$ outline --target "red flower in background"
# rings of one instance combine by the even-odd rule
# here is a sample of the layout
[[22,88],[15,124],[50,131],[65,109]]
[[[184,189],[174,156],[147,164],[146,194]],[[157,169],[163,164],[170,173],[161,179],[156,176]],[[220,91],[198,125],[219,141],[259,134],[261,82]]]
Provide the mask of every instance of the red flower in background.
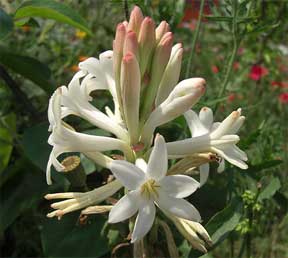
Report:
[[214,74],[217,74],[219,72],[219,68],[215,65],[213,65],[212,64],[211,69]]
[[272,87],[275,88],[288,88],[288,82],[274,81],[272,81],[271,84]]
[[[196,26],[195,21],[198,19],[200,11],[200,1],[198,0],[186,0],[186,7],[184,11],[184,16],[179,26],[180,27],[191,28],[189,29],[194,30]],[[211,3],[209,3],[208,1],[204,3],[204,8],[203,13],[204,15],[208,15],[211,14]],[[219,1],[220,0],[212,0],[213,4],[217,6]],[[205,20],[205,18],[202,19]]]
[[278,97],[279,102],[283,104],[288,104],[288,92],[283,92],[285,93],[281,93]]
[[253,65],[250,70],[249,78],[255,81],[261,80],[260,79],[264,76],[265,76],[269,73],[267,68],[266,68],[263,66],[257,65]]

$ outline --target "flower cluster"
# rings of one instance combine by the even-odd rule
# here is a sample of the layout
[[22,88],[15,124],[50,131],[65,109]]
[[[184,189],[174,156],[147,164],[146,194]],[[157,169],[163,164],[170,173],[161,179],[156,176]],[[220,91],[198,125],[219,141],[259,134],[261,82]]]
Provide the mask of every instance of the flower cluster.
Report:
[[[109,212],[108,222],[115,223],[129,219],[133,226],[131,242],[140,241],[150,230],[159,211],[165,214],[176,226],[181,234],[196,248],[205,252],[207,246],[211,245],[211,240],[208,234],[200,224],[201,218],[197,209],[184,198],[189,196],[208,180],[209,162],[216,160],[220,161],[219,172],[224,171],[224,160],[243,169],[247,168],[245,162],[248,156],[236,146],[239,139],[237,133],[244,121],[240,107],[221,122],[214,122],[212,110],[204,106],[198,115],[191,108],[205,92],[205,80],[201,78],[190,78],[179,82],[183,49],[181,44],[172,45],[174,35],[169,30],[169,25],[163,20],[157,28],[151,17],[143,17],[141,10],[136,6],[131,13],[129,23],[125,21],[117,26],[113,49],[100,54],[99,59],[92,57],[80,62],[78,71],[67,86],[60,86],[51,97],[48,112],[51,134],[48,141],[53,147],[47,166],[47,183],[52,184],[51,165],[59,172],[68,171],[65,163],[59,161],[59,156],[64,153],[80,152],[100,166],[110,169],[116,179],[89,192],[74,192],[50,194],[46,195],[46,199],[67,199],[52,204],[53,211],[47,216],[60,218],[66,213],[85,208],[82,214]],[[164,138],[158,134],[154,137],[155,128],[183,115],[192,134],[190,138],[166,143]],[[110,133],[111,137],[85,134],[77,131],[64,120],[68,116],[77,116]],[[97,108],[92,103],[91,93],[98,90],[106,90],[110,92],[114,104],[113,110],[105,106],[105,113]],[[101,205],[100,203],[116,193],[121,187],[125,187],[125,195],[113,205]],[[112,151],[122,152],[122,156],[114,160],[103,152]],[[200,171],[200,184],[188,173],[191,169]],[[173,167],[168,168],[168,159],[179,159]]]

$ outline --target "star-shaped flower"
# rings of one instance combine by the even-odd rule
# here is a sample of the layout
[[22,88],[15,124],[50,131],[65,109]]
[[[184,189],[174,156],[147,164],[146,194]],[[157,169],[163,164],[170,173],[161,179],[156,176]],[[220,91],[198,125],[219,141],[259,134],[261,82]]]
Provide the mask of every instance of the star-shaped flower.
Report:
[[109,213],[109,223],[116,223],[128,219],[138,212],[131,240],[132,243],[143,238],[152,227],[154,220],[156,211],[155,204],[161,209],[176,216],[190,220],[199,221],[201,220],[200,214],[196,208],[186,200],[182,199],[190,195],[199,187],[199,183],[191,177],[180,175],[166,176],[168,166],[166,145],[163,136],[157,135],[155,140],[155,144],[149,159],[148,164],[142,159],[137,159],[136,165],[130,163],[122,160],[116,160],[111,162],[110,168],[116,178],[130,191],[116,203],[116,204]]

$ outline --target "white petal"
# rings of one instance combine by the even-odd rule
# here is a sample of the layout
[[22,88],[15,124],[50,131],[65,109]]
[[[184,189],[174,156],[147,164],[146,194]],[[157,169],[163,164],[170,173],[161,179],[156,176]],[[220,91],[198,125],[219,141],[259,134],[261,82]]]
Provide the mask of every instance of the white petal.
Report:
[[184,116],[185,118],[191,133],[192,137],[195,137],[207,134],[209,132],[205,126],[203,125],[198,116],[194,111],[190,110],[186,112],[185,111]]
[[248,167],[248,165],[240,159],[240,157],[236,155],[235,154],[231,147],[226,147],[226,148],[222,150],[222,149],[212,147],[211,149],[226,160],[232,164],[242,169],[247,169]]
[[218,128],[211,133],[211,138],[216,139],[224,135],[229,133],[234,124],[238,119],[240,115],[240,112],[238,111],[233,111],[227,118],[222,121]]
[[141,158],[137,158],[139,159],[136,159],[135,165],[143,171],[146,172],[147,170],[147,164],[145,160]]
[[200,165],[199,169],[200,171],[200,186],[203,186],[206,182],[208,178],[209,174],[209,170],[210,166],[209,163],[204,164]]
[[126,161],[122,160],[115,160],[111,162],[109,167],[112,172],[117,179],[120,180],[123,185],[130,190],[134,190],[140,187],[145,181],[145,173],[140,169],[136,166]]
[[86,71],[91,74],[96,75],[100,74],[99,73],[100,68],[100,64],[99,60],[93,57],[90,57],[84,61],[79,63],[79,68],[82,70]]
[[213,121],[213,112],[210,108],[206,107],[204,107],[200,110],[199,114],[199,118],[202,123],[206,128],[206,129],[210,131],[212,127]]
[[159,208],[167,211],[175,215],[176,216],[186,219],[199,222],[201,219],[201,217],[197,209],[191,204],[187,201],[183,199],[179,199],[174,197],[169,196],[166,192],[159,190],[158,192],[159,196],[157,200],[155,200],[155,201],[159,207]]
[[234,123],[229,132],[229,134],[236,134],[239,130],[243,124],[245,120],[245,117],[244,116],[240,116],[235,123]]
[[133,243],[136,241],[140,240],[148,233],[152,226],[155,218],[156,209],[153,201],[152,200],[148,200],[142,203],[141,202],[141,207],[139,208],[139,212],[137,217],[131,238],[131,243]]
[[159,183],[160,183],[161,190],[162,189],[169,195],[178,198],[182,198],[186,197],[190,195],[199,188],[200,184],[196,180],[191,177],[183,175],[173,175],[171,176],[167,176],[162,179]]
[[218,167],[217,170],[218,173],[222,173],[225,169],[225,161],[223,158],[220,162]]
[[139,197],[139,193],[136,189],[136,191],[132,191],[128,193],[123,197],[114,205],[109,214],[109,217],[108,222],[111,223],[117,223],[124,220],[128,219],[136,213],[138,209],[138,205],[136,205],[140,202],[138,201]]
[[147,169],[147,176],[156,180],[156,181],[160,180],[166,175],[168,166],[167,150],[164,138],[160,135],[156,135],[155,139],[155,143],[152,151],[149,158]]

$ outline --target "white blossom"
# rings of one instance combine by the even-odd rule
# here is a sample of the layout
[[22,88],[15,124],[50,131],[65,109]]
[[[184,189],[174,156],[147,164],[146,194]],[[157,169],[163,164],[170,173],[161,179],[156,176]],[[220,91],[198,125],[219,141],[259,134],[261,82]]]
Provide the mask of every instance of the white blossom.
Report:
[[187,176],[181,175],[166,176],[167,168],[168,164],[166,147],[164,138],[157,134],[155,144],[149,159],[148,164],[142,159],[137,159],[136,166],[126,161],[111,161],[110,168],[114,175],[129,191],[126,195],[119,200],[109,213],[109,223],[116,223],[125,220],[129,218],[138,212],[131,240],[132,243],[143,238],[152,227],[156,211],[155,205],[164,210],[184,219],[199,221],[201,220],[200,214],[194,206],[187,201],[182,199],[192,194],[199,186],[199,183],[192,178]]

